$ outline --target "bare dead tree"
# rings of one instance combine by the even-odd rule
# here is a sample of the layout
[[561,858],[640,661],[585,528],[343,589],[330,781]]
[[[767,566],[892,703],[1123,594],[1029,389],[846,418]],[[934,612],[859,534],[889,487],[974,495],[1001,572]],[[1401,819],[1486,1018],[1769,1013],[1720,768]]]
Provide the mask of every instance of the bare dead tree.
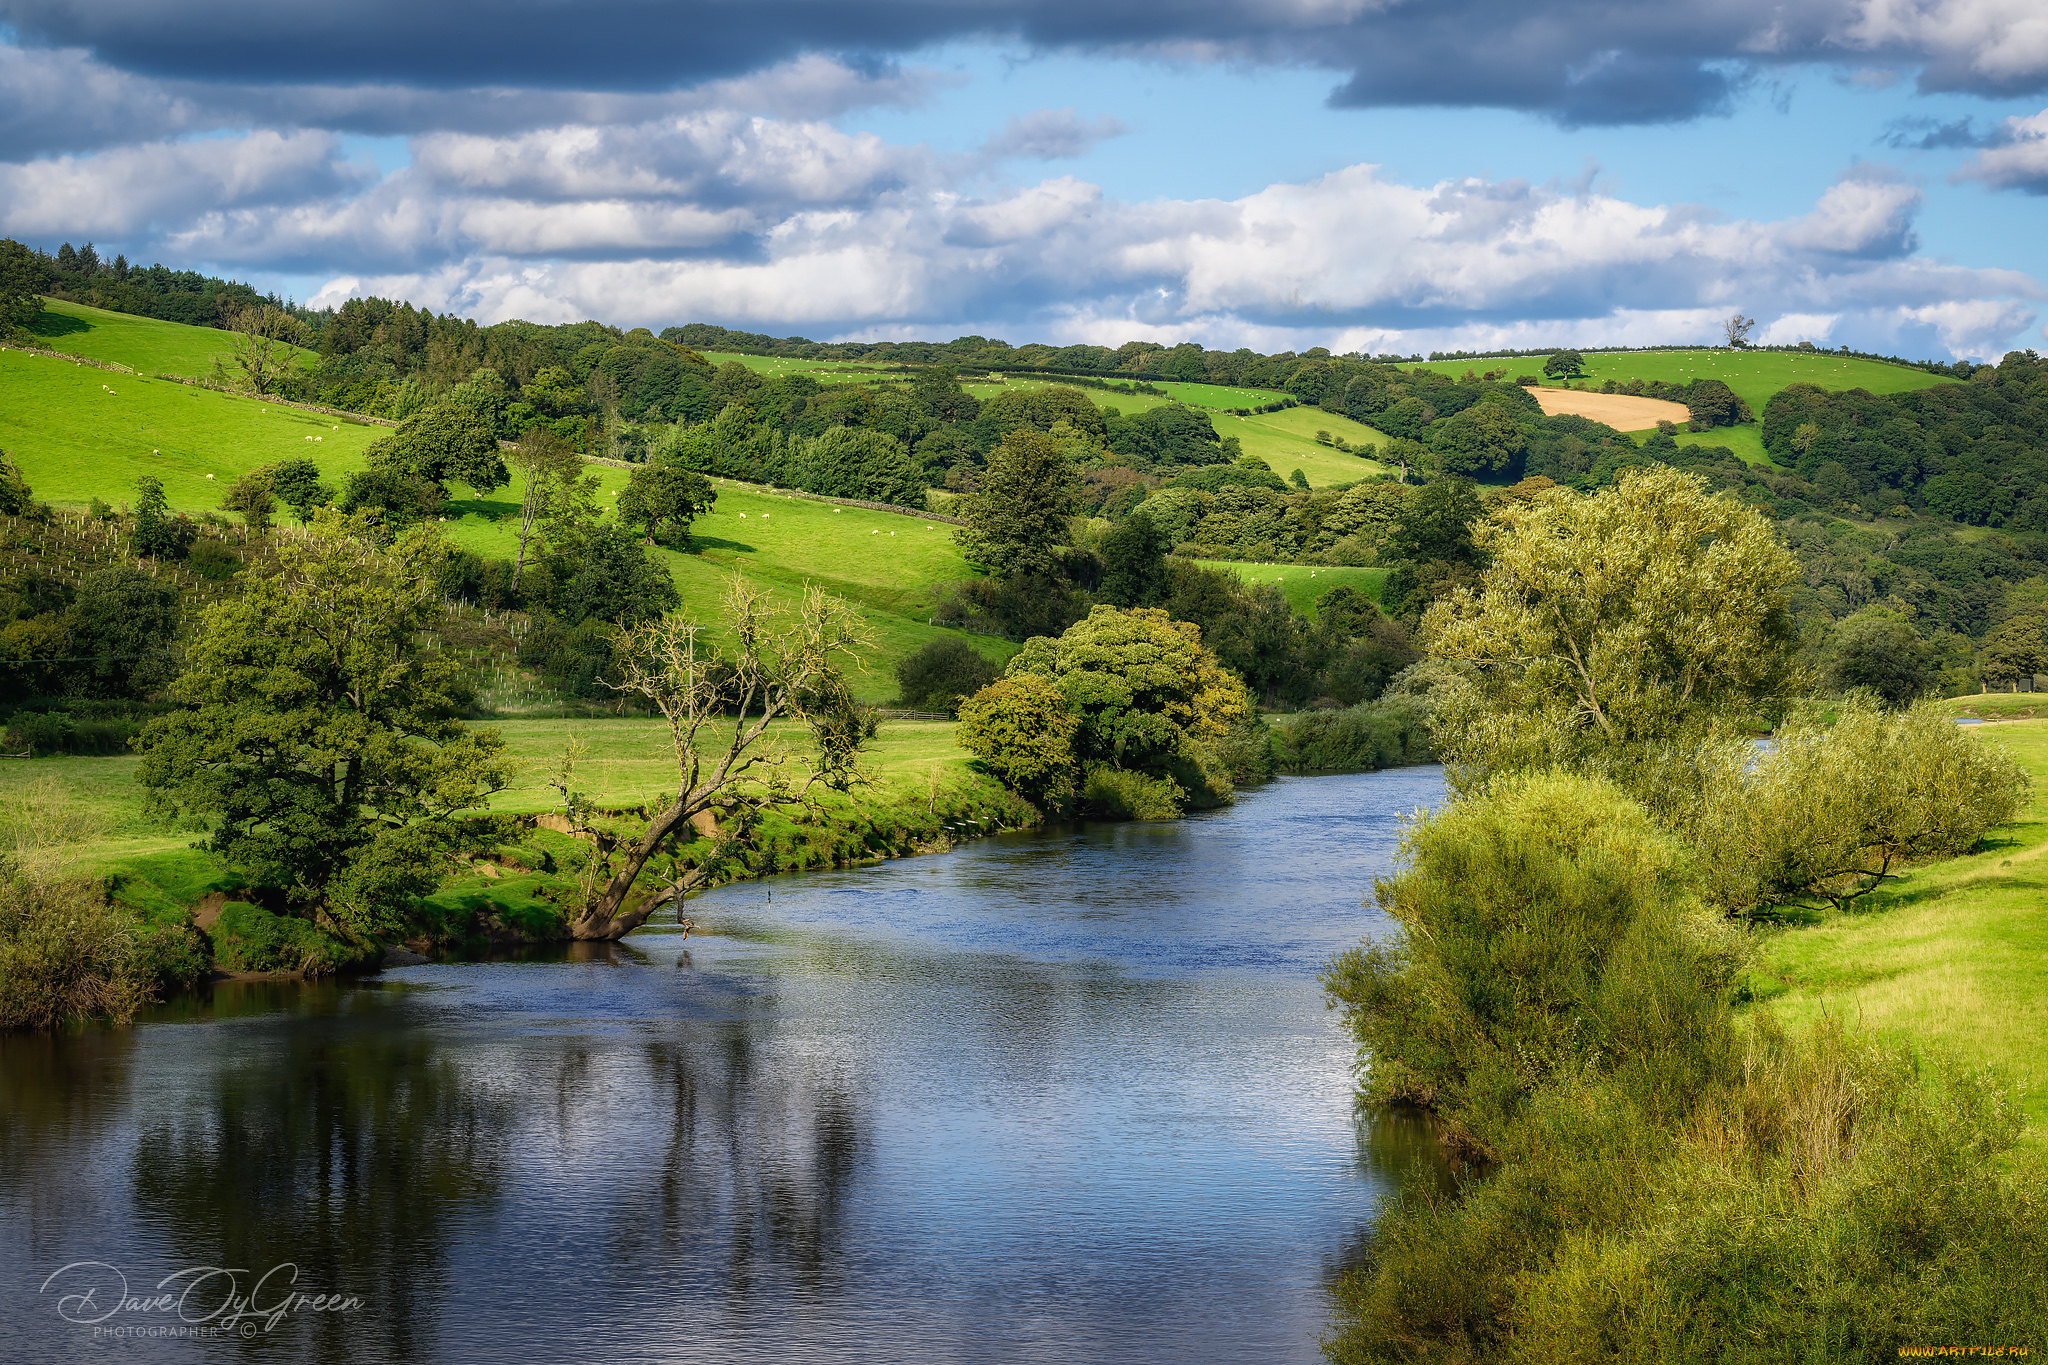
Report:
[[1723,322],[1728,347],[1741,349],[1747,345],[1747,338],[1756,321],[1753,317],[1746,317],[1739,309]]
[[[629,632],[622,644],[622,677],[615,690],[646,698],[667,720],[679,778],[677,794],[658,798],[637,839],[599,829],[587,804],[570,795],[566,776],[562,784],[572,827],[592,841],[591,867],[571,933],[578,940],[616,939],[644,923],[660,905],[684,896],[751,851],[761,815],[815,809],[821,790],[844,790],[858,780],[858,752],[874,730],[871,713],[854,698],[842,667],[871,644],[863,622],[851,609],[810,586],[793,620],[768,609],[760,592],[736,575],[726,597],[732,644],[719,644],[703,627],[672,614]],[[776,722],[799,722],[808,729],[809,751],[779,741],[788,733],[770,735]],[[710,850],[690,864],[678,849],[701,835],[710,837]],[[660,886],[636,892],[643,873],[660,859]],[[699,739],[723,731],[723,743],[699,748]]]

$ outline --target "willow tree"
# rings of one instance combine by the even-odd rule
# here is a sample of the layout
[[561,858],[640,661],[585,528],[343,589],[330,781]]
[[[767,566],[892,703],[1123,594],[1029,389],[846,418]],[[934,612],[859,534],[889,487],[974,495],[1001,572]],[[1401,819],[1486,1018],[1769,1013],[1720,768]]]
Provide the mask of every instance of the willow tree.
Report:
[[[583,901],[569,925],[575,939],[615,940],[645,922],[660,905],[685,895],[754,851],[759,818],[768,812],[799,813],[816,808],[822,790],[844,790],[856,780],[859,750],[874,731],[869,711],[854,698],[843,668],[870,644],[863,622],[850,608],[811,586],[793,617],[767,608],[760,592],[736,576],[726,596],[728,639],[672,613],[628,631],[622,639],[620,692],[646,699],[667,721],[679,781],[676,793],[658,798],[639,833],[624,837],[590,823],[590,807],[561,783],[572,823],[593,845]],[[708,835],[709,849],[686,861],[682,847]],[[808,746],[785,743],[793,723],[807,732]],[[639,886],[651,866],[660,873],[657,886]]]
[[1645,795],[1639,775],[1698,741],[1735,732],[1795,692],[1794,637],[1786,598],[1797,563],[1761,514],[1730,498],[1711,494],[1696,476],[1660,466],[1628,472],[1618,486],[1587,497],[1556,487],[1526,503],[1502,505],[1474,533],[1488,564],[1477,588],[1461,587],[1430,607],[1422,624],[1430,655],[1459,665],[1460,682],[1446,690],[1435,724],[1437,748],[1462,786],[1504,770],[1557,765],[1609,773]]

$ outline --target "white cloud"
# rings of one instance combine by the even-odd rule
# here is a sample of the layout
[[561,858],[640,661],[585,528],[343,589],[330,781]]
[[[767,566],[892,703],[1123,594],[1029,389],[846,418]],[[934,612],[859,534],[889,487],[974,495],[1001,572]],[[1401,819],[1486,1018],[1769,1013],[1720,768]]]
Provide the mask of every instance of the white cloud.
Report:
[[1981,180],[1996,188],[2020,189],[2039,194],[2048,194],[2048,110],[2034,115],[2007,119],[2003,125],[2002,137],[1993,144],[1982,149],[1956,173],[1956,178]]
[[1129,130],[1121,121],[1109,116],[1101,116],[1092,120],[1082,120],[1071,106],[1058,109],[1046,108],[1011,117],[1003,130],[982,145],[982,155],[993,160],[1014,157],[1048,160],[1070,159],[1084,154],[1098,142],[1121,135]]
[[[321,294],[384,293],[491,318],[587,316],[654,326],[695,319],[809,334],[932,335],[976,328],[1022,340],[1200,339],[1211,345],[1387,350],[1709,340],[1730,307],[1761,315],[1769,336],[1938,345],[1963,354],[1995,354],[2029,323],[2042,289],[2019,273],[1958,268],[1911,255],[1911,218],[1918,192],[1866,169],[1833,186],[1808,214],[1778,222],[1719,219],[1684,206],[1643,205],[1592,193],[1472,179],[1411,187],[1359,165],[1309,182],[1274,185],[1236,200],[1118,202],[1076,177],[1058,177],[993,198],[968,198],[940,184],[883,192],[864,204],[798,208],[750,226],[740,210],[692,216],[652,201],[594,200],[538,206],[504,198],[420,202],[417,212],[455,258],[436,268],[356,275]],[[676,246],[714,245],[726,233],[745,244],[678,255]],[[396,241],[407,215],[386,214]],[[517,260],[519,254],[606,259]]]
[[83,226],[101,239],[131,236],[214,209],[288,204],[356,188],[366,173],[340,159],[338,139],[327,133],[259,131],[238,137],[132,146],[88,157],[67,156],[0,166],[0,231],[23,238],[74,232]]

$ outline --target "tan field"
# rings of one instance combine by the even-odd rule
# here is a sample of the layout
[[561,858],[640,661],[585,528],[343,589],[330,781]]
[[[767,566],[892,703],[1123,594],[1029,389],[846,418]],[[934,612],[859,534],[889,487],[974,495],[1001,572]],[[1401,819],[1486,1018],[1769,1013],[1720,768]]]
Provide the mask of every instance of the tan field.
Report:
[[1682,403],[1633,396],[1534,386],[1531,390],[1546,415],[1571,414],[1601,422],[1622,431],[1639,431],[1651,429],[1661,420],[1683,425],[1692,415]]

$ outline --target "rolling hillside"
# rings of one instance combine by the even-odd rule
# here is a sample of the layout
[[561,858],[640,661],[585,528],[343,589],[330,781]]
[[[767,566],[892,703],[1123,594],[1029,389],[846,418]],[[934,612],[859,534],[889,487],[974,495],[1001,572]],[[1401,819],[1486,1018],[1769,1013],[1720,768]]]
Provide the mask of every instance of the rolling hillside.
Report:
[[[144,375],[203,376],[210,372],[215,357],[226,359],[231,351],[229,332],[102,310],[59,300],[45,299],[43,315],[31,329],[42,346],[65,353],[129,366]],[[299,355],[308,365],[314,360],[313,352],[301,350]]]
[[[132,501],[137,477],[158,477],[173,508],[195,514],[215,510],[227,486],[248,469],[293,457],[313,458],[332,480],[361,467],[363,452],[386,428],[164,380],[123,375],[50,357],[0,349],[0,449],[9,452],[40,499],[80,507],[97,498],[116,505]],[[691,613],[714,620],[732,571],[745,572],[781,603],[794,604],[807,581],[817,583],[861,610],[878,647],[858,690],[872,701],[894,696],[893,662],[945,632],[927,624],[938,589],[973,573],[953,546],[949,524],[855,508],[841,509],[728,483],[714,512],[700,521],[697,553],[661,552]],[[69,334],[96,337],[101,357],[122,362],[202,355],[219,332],[104,313],[132,325]],[[485,498],[452,500],[447,509],[450,542],[486,555],[511,555],[521,490],[516,483]],[[973,646],[999,661],[1014,649],[1000,640],[969,636]],[[598,467],[606,497],[624,488],[626,470]]]
[[[1880,395],[1959,381],[1917,369],[1817,351],[1811,352],[1703,350],[1584,353],[1589,378],[1580,382],[1596,387],[1606,380],[1644,379],[1683,384],[1702,377],[1722,380],[1760,416],[1771,395],[1793,383],[1806,383],[1833,390],[1861,388]],[[1425,368],[1456,375],[1472,370],[1506,369],[1510,377],[1541,373],[1543,356],[1523,356],[1503,359],[1429,362],[1409,368]]]
[[[1128,413],[1175,401],[1206,408],[1219,435],[1238,438],[1245,453],[1259,457],[1284,478],[1298,467],[1314,488],[1351,483],[1382,471],[1383,465],[1315,442],[1315,432],[1323,429],[1353,445],[1384,445],[1390,438],[1343,415],[1297,407],[1249,417],[1232,416],[1225,408],[1254,407],[1286,398],[1284,393],[1192,383],[1159,384],[1169,397],[1090,388],[1082,390],[1094,404]],[[1009,387],[1043,387],[1060,383],[1059,379],[1012,375],[1001,381],[977,381],[963,385],[978,398],[987,399]]]

